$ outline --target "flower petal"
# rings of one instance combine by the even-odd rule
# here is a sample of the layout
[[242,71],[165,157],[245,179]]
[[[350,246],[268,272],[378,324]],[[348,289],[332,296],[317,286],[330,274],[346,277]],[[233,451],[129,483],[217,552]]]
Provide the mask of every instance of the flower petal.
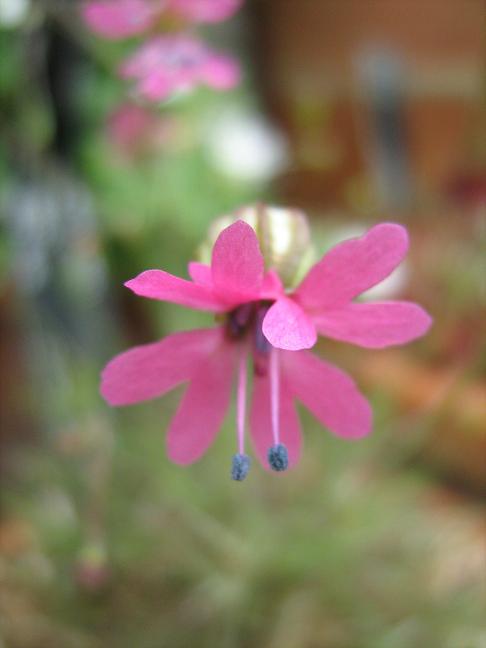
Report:
[[149,100],[163,100],[175,91],[186,91],[205,81],[202,77],[207,61],[213,55],[204,42],[187,34],[167,34],[153,37],[147,40],[122,62],[118,72],[124,78],[132,78],[136,80],[136,91],[142,96]]
[[236,12],[241,4],[241,0],[171,0],[171,8],[187,20],[198,22],[214,23],[223,21],[229,18],[232,14]]
[[[282,282],[276,271],[270,270],[264,274],[261,288],[260,299],[276,300],[284,294],[284,290]],[[213,283],[211,269],[209,265],[194,261],[188,263],[188,273],[194,283],[205,286],[209,288],[213,288]]]
[[237,346],[223,341],[213,353],[202,362],[193,377],[175,415],[170,424],[167,439],[167,450],[169,458],[174,462],[180,464],[188,464],[198,460],[212,443],[223,421],[230,402],[232,382],[232,375],[235,364]]
[[341,437],[352,439],[363,437],[370,432],[372,421],[372,412],[369,404],[358,390],[354,382],[346,373],[330,364],[323,361],[308,351],[281,353],[282,365],[287,383],[292,394],[302,402],[314,415],[324,425],[332,432]]
[[188,271],[189,275],[194,283],[205,286],[211,288],[212,286],[212,279],[211,268],[209,265],[198,262],[192,261],[188,265]]
[[142,77],[136,85],[136,91],[139,96],[149,101],[163,101],[168,98],[171,94],[184,86],[190,90],[195,83],[192,81],[186,85],[181,83],[182,75],[179,75],[175,78],[170,78],[162,67],[161,69],[149,73],[144,77]]
[[408,249],[408,237],[406,229],[398,224],[382,223],[372,228],[362,237],[345,241],[332,249],[312,268],[297,289],[295,295],[297,300],[308,310],[317,310],[321,312],[325,309],[342,306],[361,293],[375,285],[387,277],[403,259]]
[[208,57],[200,69],[200,79],[209,86],[218,90],[227,90],[232,88],[238,84],[240,80],[241,74],[240,68],[237,62],[232,58],[228,56],[214,54]]
[[372,348],[383,348],[388,346],[404,344],[425,334],[432,323],[431,317],[418,305],[410,302],[400,301],[387,301],[389,302],[351,303],[340,309],[330,311],[314,318],[314,323],[319,333],[331,338],[353,343],[363,347]]
[[235,303],[258,299],[263,280],[264,262],[259,246],[257,237],[253,229],[245,222],[238,220],[221,232],[216,241],[213,250],[211,267],[214,286],[217,293],[228,302]]
[[133,348],[113,358],[103,370],[100,390],[104,399],[112,406],[128,405],[160,396],[192,377],[204,358],[210,354],[223,338],[223,329],[219,327],[178,333],[169,336],[158,342]]
[[311,348],[315,343],[317,339],[317,335],[315,327],[312,321],[298,304],[289,298],[283,297],[275,302],[270,308],[264,318],[262,328],[264,335],[273,346],[278,348],[295,351],[296,350]]
[[185,280],[161,270],[147,270],[133,279],[126,282],[125,286],[132,290],[137,295],[149,298],[170,302],[192,308],[217,312],[226,311],[226,307],[222,302],[208,287]]
[[[268,375],[263,376],[256,374],[254,380],[252,401],[250,417],[250,426],[253,444],[259,460],[265,468],[270,469],[267,457],[268,449],[274,444],[272,432],[270,396],[270,381]],[[280,427],[280,440],[287,448],[289,455],[289,467],[293,466],[300,460],[302,440],[300,424],[291,393],[286,383],[281,376],[280,385],[280,411],[279,415]]]
[[261,290],[261,299],[277,299],[284,294],[284,289],[283,284],[278,274],[275,270],[270,270],[264,274]]
[[146,0],[112,0],[85,2],[81,8],[83,17],[89,28],[96,33],[108,39],[116,40],[125,38],[142,33],[150,27],[156,14],[154,5]]

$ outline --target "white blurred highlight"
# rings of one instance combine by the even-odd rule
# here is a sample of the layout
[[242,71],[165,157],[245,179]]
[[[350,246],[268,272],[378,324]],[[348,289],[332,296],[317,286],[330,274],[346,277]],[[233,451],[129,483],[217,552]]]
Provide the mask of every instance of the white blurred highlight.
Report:
[[0,0],[0,25],[7,28],[12,28],[21,24],[26,17],[30,7],[30,0]]
[[209,127],[206,142],[206,150],[210,161],[218,172],[232,179],[244,182],[268,182],[286,169],[289,161],[288,147],[285,139],[281,133],[258,113],[236,109],[231,109],[213,116],[212,123]]

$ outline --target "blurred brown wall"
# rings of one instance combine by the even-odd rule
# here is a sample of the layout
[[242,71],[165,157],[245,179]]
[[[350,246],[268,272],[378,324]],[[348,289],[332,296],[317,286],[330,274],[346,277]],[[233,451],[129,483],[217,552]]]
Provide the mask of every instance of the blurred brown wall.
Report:
[[481,0],[256,0],[253,5],[259,45],[262,87],[271,111],[288,132],[294,147],[296,164],[286,183],[290,200],[320,204],[346,203],[353,189],[359,187],[371,170],[367,147],[371,139],[365,89],[360,71],[363,58],[373,50],[388,52],[402,63],[404,87],[403,111],[407,138],[407,154],[413,173],[413,180],[418,191],[437,192],[476,145],[482,106],[486,4]]

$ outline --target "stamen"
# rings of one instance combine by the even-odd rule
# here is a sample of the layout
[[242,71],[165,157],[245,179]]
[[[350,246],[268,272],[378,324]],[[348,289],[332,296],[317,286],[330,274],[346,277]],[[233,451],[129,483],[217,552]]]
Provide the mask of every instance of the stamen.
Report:
[[246,414],[246,398],[247,376],[247,351],[245,347],[241,347],[238,376],[237,401],[237,423],[238,445],[240,455],[244,455],[244,446]]
[[274,444],[279,446],[280,442],[279,419],[279,398],[280,394],[279,375],[279,358],[277,349],[273,348],[270,354],[270,378],[271,400],[271,421]]
[[246,477],[249,471],[251,463],[250,457],[244,454],[238,453],[233,456],[232,461],[231,476],[233,480],[239,481],[243,481]]
[[272,432],[274,444],[268,451],[268,460],[271,468],[276,471],[285,471],[288,467],[288,452],[286,447],[280,443],[280,422],[279,418],[280,410],[280,387],[279,360],[278,349],[272,348],[270,355],[270,374],[271,418]]
[[250,468],[250,458],[245,454],[244,450],[246,411],[247,366],[247,351],[246,346],[242,346],[240,353],[238,373],[237,402],[237,426],[238,444],[239,452],[233,456],[232,460],[231,475],[232,479],[238,481],[243,481],[246,477]]
[[273,446],[269,448],[267,458],[268,456],[268,461],[271,468],[276,471],[285,471],[288,467],[288,452],[286,448],[283,444],[279,444]]

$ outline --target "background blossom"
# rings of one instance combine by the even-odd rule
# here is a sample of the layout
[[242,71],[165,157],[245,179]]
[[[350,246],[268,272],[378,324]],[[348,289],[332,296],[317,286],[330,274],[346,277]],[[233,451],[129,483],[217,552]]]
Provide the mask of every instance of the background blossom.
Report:
[[136,80],[136,92],[142,97],[151,101],[162,101],[175,92],[188,91],[198,85],[205,85],[220,90],[230,89],[239,82],[239,67],[232,58],[223,56],[214,52],[198,39],[184,35],[176,36],[160,36],[147,41],[121,65],[120,72],[123,77]]
[[147,101],[163,101],[175,93],[186,92],[202,84],[218,90],[230,90],[240,81],[240,67],[233,58],[213,51],[206,43],[189,32],[187,28],[190,23],[219,22],[228,19],[240,6],[240,0],[141,0],[103,0],[83,3],[82,15],[89,28],[102,37],[113,40],[125,39],[134,36],[143,36],[143,43],[119,67],[121,77],[136,79],[136,91],[139,97]]
[[159,21],[166,19],[177,18],[190,23],[217,23],[228,19],[237,11],[242,4],[241,0],[94,0],[83,3],[82,8],[83,17],[90,28],[104,38],[116,40],[144,34],[150,30],[157,29]]

